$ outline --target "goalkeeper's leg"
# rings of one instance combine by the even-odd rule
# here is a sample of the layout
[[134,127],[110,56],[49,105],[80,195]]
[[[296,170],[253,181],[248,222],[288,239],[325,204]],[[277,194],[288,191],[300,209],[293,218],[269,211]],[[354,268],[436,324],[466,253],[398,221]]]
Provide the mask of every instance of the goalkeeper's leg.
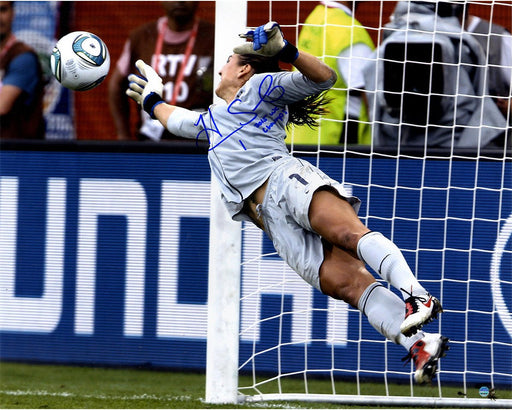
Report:
[[313,229],[329,242],[355,256],[368,265],[385,280],[397,289],[401,291],[406,303],[404,308],[405,316],[401,329],[403,334],[409,336],[421,329],[423,325],[431,321],[442,309],[440,302],[434,297],[430,295],[413,274],[399,248],[391,241],[378,232],[372,232],[360,221],[351,205],[330,190],[318,190],[314,195],[309,211],[310,222]]
[[399,249],[395,244],[378,232],[367,232],[358,242],[357,250],[359,258],[365,262],[390,284],[396,288],[400,289],[405,300],[405,317],[401,327],[401,332],[406,335],[409,336],[415,333],[424,325],[428,323],[438,315],[442,310],[439,300],[428,293],[420,284],[411,271],[403,255]]
[[402,290],[404,298],[411,296],[404,292],[416,295],[427,293],[415,277],[398,247],[388,239],[378,232],[372,232],[360,221],[352,205],[329,190],[325,189],[315,192],[309,211],[310,222],[313,229],[329,242],[342,249],[346,250],[367,264],[385,280],[398,290]]
[[443,357],[448,349],[448,339],[439,334],[433,334],[425,333],[421,331],[409,337],[402,334],[401,329],[402,320],[396,320],[400,315],[404,308],[404,302],[392,292],[380,284],[375,283],[366,289],[359,301],[358,307],[367,317],[371,325],[378,331],[386,337],[403,346],[409,352],[402,360],[413,361],[415,369],[414,378],[417,383],[421,384],[430,382],[437,372],[438,360]]
[[387,288],[378,283],[366,268],[363,262],[344,251],[324,241],[324,261],[320,268],[320,285],[323,293],[335,298],[343,300],[358,309],[365,314],[373,328],[386,338],[404,347],[409,353],[405,358],[412,360],[416,369],[414,376],[417,383],[425,383],[430,381],[436,373],[439,358],[443,357],[448,347],[448,339],[438,334],[431,334],[419,332],[411,336],[405,336],[401,330],[404,319],[405,302]]
[[363,262],[344,251],[324,241],[324,260],[320,268],[320,284],[322,292],[331,297],[342,300],[364,313],[368,318],[372,326],[385,337],[397,344],[403,344],[408,338],[400,332],[400,325],[404,318],[405,303],[396,295],[376,281],[372,274],[367,270]]
[[331,297],[342,300],[364,313],[373,327],[384,336],[395,343],[404,345],[408,350],[417,339],[413,338],[409,345],[408,338],[400,332],[400,326],[404,319],[405,304],[399,297],[376,281],[372,274],[367,270],[363,262],[344,251],[324,241],[324,260],[320,268],[320,284],[322,292]]
[[405,303],[391,291],[377,282],[365,267],[363,262],[338,248],[326,243],[324,245],[325,258],[320,270],[320,282],[322,291],[326,294],[337,299],[341,299],[357,308],[367,316],[369,322],[377,331],[388,339],[404,347],[409,353],[406,358],[413,360],[416,369],[415,374],[415,380],[419,383],[429,382],[435,375],[439,358],[444,356],[447,346],[447,339],[440,335],[435,335],[419,332],[410,337],[404,335],[401,331],[401,325],[404,319]]

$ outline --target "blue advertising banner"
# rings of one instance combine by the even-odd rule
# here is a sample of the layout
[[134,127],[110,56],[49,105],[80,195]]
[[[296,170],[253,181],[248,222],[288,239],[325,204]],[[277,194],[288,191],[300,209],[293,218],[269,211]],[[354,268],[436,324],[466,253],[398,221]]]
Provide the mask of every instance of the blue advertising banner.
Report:
[[[206,362],[210,173],[206,156],[191,154],[108,152],[29,151],[4,150],[0,152],[0,343],[1,360],[204,369]],[[512,364],[512,164],[497,160],[361,157],[321,157],[319,167],[335,178],[343,181],[363,202],[359,215],[369,227],[389,236],[401,248],[414,271],[431,292],[441,298],[445,310],[439,321],[428,325],[427,331],[440,332],[451,339],[451,349],[442,362],[443,380],[502,384],[510,385]],[[378,372],[394,372],[395,378],[409,378],[409,369],[399,360],[408,352],[384,340],[355,309],[329,299],[307,285],[290,270],[286,270],[265,235],[250,224],[243,225],[240,360],[245,371],[256,365],[257,371],[276,372],[279,355],[282,373],[304,369],[306,360],[317,369],[333,370],[341,376],[353,376],[355,370],[364,376],[377,377]],[[250,360],[253,350],[265,352]],[[262,282],[270,285],[255,293]],[[295,313],[278,316],[282,311]]]

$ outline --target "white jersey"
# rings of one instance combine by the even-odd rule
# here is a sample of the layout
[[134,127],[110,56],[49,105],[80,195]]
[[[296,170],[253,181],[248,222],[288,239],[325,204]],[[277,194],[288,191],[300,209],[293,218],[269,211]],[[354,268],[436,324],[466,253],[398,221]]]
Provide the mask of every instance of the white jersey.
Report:
[[234,100],[229,104],[223,103],[211,105],[207,113],[199,113],[177,108],[170,116],[167,125],[168,130],[175,135],[209,141],[209,151],[208,156],[213,175],[218,180],[223,199],[232,218],[236,220],[248,219],[240,214],[244,200],[266,181],[275,168],[277,159],[290,154],[284,141],[286,136],[285,128],[289,117],[288,104],[298,101],[332,87],[336,80],[335,76],[326,82],[318,83],[313,82],[297,71],[292,72],[284,71],[275,73],[256,74],[239,90]]

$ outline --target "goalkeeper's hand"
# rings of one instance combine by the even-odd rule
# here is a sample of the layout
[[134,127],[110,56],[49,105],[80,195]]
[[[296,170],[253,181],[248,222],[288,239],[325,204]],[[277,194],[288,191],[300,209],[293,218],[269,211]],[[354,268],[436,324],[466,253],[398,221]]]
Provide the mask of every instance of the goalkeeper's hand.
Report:
[[257,54],[269,57],[277,56],[282,61],[292,63],[298,58],[298,52],[297,48],[285,40],[279,24],[276,22],[272,21],[258,27],[254,30],[248,30],[238,36],[252,41],[235,47],[233,50],[236,54]]
[[162,99],[163,89],[163,85],[162,80],[152,67],[148,65],[141,60],[137,60],[135,64],[141,75],[130,74],[128,77],[129,83],[129,87],[126,91],[127,95],[141,105],[145,111],[149,114],[151,118],[156,119],[154,115],[154,110],[157,105],[166,102]]

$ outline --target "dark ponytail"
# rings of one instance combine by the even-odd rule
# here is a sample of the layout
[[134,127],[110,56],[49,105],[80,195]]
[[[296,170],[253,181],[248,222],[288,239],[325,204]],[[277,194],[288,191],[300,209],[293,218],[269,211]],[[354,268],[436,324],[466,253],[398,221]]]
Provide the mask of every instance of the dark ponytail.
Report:
[[[325,97],[326,90],[323,92],[309,96],[304,99],[288,105],[289,115],[287,126],[291,124],[299,126],[306,125],[313,129],[318,126],[317,119],[328,112],[324,107],[330,100]],[[278,72],[283,71],[279,65],[279,60],[274,57],[270,57],[254,54],[241,54],[239,57],[241,65],[248,64],[254,69],[256,74],[265,73]]]
[[318,118],[328,113],[328,111],[324,106],[332,100],[325,97],[326,91],[323,92],[309,96],[304,99],[288,105],[289,111],[289,118],[287,126],[291,124],[299,126],[306,125],[313,129],[319,125],[317,121]]

